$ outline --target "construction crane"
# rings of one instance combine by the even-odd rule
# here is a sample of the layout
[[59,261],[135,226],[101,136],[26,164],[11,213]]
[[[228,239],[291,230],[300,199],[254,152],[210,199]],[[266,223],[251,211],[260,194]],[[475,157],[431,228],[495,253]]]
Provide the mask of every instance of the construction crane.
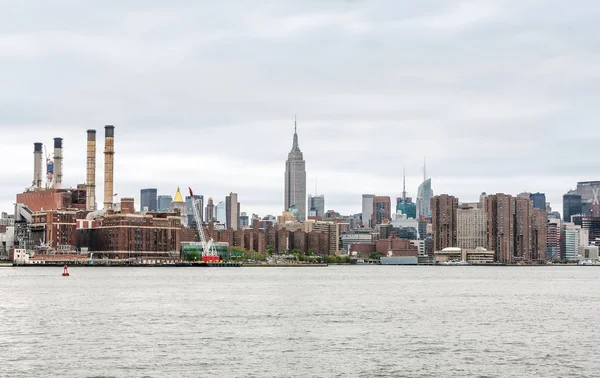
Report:
[[201,244],[202,250],[202,262],[218,262],[220,258],[218,252],[217,252],[212,238],[207,241],[202,224],[199,206],[199,200],[195,197],[191,188],[188,188],[191,196],[193,214]]

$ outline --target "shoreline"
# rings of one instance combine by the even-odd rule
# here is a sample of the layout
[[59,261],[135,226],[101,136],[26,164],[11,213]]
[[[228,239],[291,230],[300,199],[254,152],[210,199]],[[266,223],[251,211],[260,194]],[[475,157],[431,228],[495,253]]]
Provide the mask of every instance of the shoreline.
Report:
[[[201,267],[205,268],[226,267],[245,267],[256,268],[261,267],[270,268],[274,267],[297,268],[317,267],[340,266],[383,266],[406,267],[442,267],[446,268],[465,267],[564,267],[600,267],[600,264],[594,265],[566,264],[533,264],[529,265],[523,264],[480,264],[458,265],[437,265],[433,264],[401,265],[371,264],[343,264],[337,263],[333,264],[323,263],[308,263],[304,264],[286,263],[281,264],[267,263],[263,264],[259,263],[238,263],[232,262],[230,263],[188,263],[166,264],[67,264],[70,267],[89,267],[98,268],[107,267],[130,268],[180,268]],[[34,264],[15,264],[4,262],[0,264],[0,268],[10,268],[17,267],[21,268],[34,267],[62,267],[66,264],[63,262],[58,263]]]

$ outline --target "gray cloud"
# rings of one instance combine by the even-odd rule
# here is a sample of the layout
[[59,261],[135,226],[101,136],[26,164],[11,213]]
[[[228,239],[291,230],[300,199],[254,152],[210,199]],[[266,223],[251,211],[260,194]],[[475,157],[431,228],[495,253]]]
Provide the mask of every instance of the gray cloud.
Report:
[[[407,165],[409,194],[414,196],[420,180],[423,155],[427,155],[435,192],[452,193],[467,201],[476,199],[481,191],[517,193],[524,190],[546,192],[553,205],[560,210],[561,195],[579,180],[597,179],[598,166],[595,152],[600,135],[595,100],[600,93],[600,42],[597,37],[600,9],[593,0],[579,2],[577,8],[562,1],[521,0],[441,1],[360,1],[244,2],[236,0],[209,3],[188,1],[59,1],[3,1],[0,21],[0,149],[9,163],[1,172],[0,209],[10,209],[15,194],[31,183],[32,142],[41,141],[50,146],[53,136],[65,137],[65,184],[84,182],[86,129],[116,124],[116,190],[120,195],[139,196],[139,188],[157,186],[160,192],[173,194],[177,186],[194,186],[207,196],[222,198],[231,190],[239,193],[245,211],[264,214],[281,212],[284,163],[292,140],[293,114],[298,114],[300,141],[307,163],[309,192],[318,178],[320,192],[325,193],[328,207],[344,213],[360,212],[360,193],[369,192],[396,197],[402,191],[402,166]],[[98,172],[102,172],[102,143],[99,143]]]

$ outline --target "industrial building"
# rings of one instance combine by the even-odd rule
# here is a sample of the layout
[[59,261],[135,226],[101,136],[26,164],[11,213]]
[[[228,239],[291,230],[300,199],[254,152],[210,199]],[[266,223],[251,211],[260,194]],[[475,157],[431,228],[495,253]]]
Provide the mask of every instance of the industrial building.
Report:
[[121,203],[121,212],[117,213],[112,211],[101,214],[90,214],[85,221],[81,220],[77,226],[77,248],[86,250],[96,258],[121,259],[131,259],[142,260],[146,259],[163,260],[179,259],[179,253],[182,229],[181,224],[181,215],[177,212],[172,213],[158,212],[141,214],[133,212],[128,200],[124,198]]
[[181,231],[181,212],[167,213],[150,212],[144,215],[135,213],[134,199],[125,197],[118,205],[114,204],[114,171],[115,139],[114,126],[108,124],[105,128],[104,171],[104,209],[97,210],[95,189],[96,175],[96,130],[87,130],[86,182],[74,188],[64,188],[62,182],[63,138],[54,138],[54,154],[46,156],[46,184],[42,178],[43,144],[38,142],[34,143],[34,175],[32,186],[17,195],[13,224],[15,245],[19,245],[22,249],[35,251],[35,257],[30,262],[47,260],[49,256],[59,256],[67,262],[69,256],[76,259],[82,256],[98,258],[141,258],[168,259],[179,258]]

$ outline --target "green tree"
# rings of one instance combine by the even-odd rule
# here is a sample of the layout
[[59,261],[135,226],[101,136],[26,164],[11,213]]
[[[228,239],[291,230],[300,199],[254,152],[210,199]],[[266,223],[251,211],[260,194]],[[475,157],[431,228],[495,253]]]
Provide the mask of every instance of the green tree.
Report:
[[266,251],[267,255],[270,255],[268,256],[275,254],[275,249],[272,245],[268,245],[270,246],[267,246]]
[[374,252],[369,255],[369,258],[375,260],[379,260],[383,255],[383,254],[378,252]]
[[268,256],[264,253],[259,253],[253,250],[249,250],[251,251],[245,251],[243,254],[243,260],[247,261],[248,260],[265,261],[267,257]]
[[202,258],[201,253],[198,251],[190,251],[185,254],[185,260],[188,261],[200,261]]

